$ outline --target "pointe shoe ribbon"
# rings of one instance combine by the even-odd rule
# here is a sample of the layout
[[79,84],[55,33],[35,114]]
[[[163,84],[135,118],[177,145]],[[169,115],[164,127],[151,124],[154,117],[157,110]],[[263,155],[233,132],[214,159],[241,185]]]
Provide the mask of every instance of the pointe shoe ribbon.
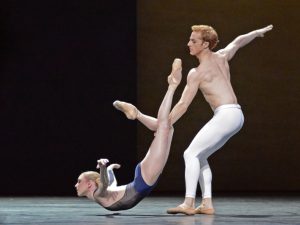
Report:
[[195,213],[195,209],[193,208],[181,206],[180,205],[174,208],[169,208],[167,211],[168,214],[176,214],[181,213],[187,215],[194,215]]

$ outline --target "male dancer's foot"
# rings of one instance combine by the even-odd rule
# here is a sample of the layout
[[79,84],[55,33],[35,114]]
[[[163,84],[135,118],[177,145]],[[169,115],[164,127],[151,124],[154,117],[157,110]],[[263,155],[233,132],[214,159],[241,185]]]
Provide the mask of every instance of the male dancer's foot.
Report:
[[167,211],[167,213],[171,214],[175,214],[180,213],[187,215],[194,215],[195,213],[195,198],[187,197],[185,197],[185,199],[183,203],[178,206],[174,208],[169,208]]
[[183,204],[180,205],[174,208],[171,208],[167,209],[167,213],[170,214],[177,214],[179,213],[187,215],[194,215],[195,213],[195,209],[192,207],[190,207],[188,206],[183,203]]
[[174,60],[172,66],[172,70],[170,75],[168,77],[168,81],[169,85],[176,87],[180,84],[182,77],[182,63],[181,59],[177,58],[175,59]]
[[195,209],[195,213],[198,214],[206,214],[211,215],[215,213],[215,211],[213,207],[211,198],[205,198],[201,201],[203,202]]
[[127,118],[131,120],[135,120],[137,118],[138,112],[137,108],[133,105],[132,104],[117,100],[114,103],[113,101],[113,106],[117,109],[121,111],[125,114]]

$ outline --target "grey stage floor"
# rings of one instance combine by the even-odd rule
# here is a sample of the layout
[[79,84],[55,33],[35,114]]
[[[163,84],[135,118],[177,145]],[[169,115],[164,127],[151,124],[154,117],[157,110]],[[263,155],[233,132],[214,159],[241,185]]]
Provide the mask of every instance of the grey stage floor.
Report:
[[175,206],[181,202],[182,198],[176,197],[150,197],[146,198],[139,204],[135,208],[125,211],[114,212],[108,211],[100,207],[95,203],[83,198],[41,197],[32,198],[8,197],[0,198],[0,224],[32,224],[51,225],[58,224],[91,225],[102,224],[113,225],[128,224],[132,225],[139,224],[150,224],[154,225],[158,224],[191,225],[224,225],[231,224],[229,225],[272,224],[294,224],[292,225],[300,224],[300,197],[216,197],[214,200],[214,205],[217,211],[214,216],[204,215],[187,216],[181,215],[169,215],[165,213],[166,208]]

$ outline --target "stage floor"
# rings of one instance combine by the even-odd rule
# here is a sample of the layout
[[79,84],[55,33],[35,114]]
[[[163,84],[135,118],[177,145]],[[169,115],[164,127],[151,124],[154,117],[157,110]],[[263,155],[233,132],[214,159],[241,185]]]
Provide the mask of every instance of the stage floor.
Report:
[[126,211],[113,212],[108,211],[85,198],[69,197],[0,197],[0,224],[24,224],[28,225],[32,224],[51,225],[59,224],[64,225],[70,224],[75,225],[97,225],[101,224],[110,225],[124,225],[128,224],[133,225],[144,225],[149,224],[154,225],[158,224],[167,225],[251,225],[270,225],[283,224],[300,225],[300,197],[285,196],[269,197],[226,197],[214,197],[214,204],[216,211],[216,215],[197,215],[193,216],[177,215],[169,215],[165,213],[166,209],[178,205],[182,199],[181,197],[150,197],[146,198],[134,208]]

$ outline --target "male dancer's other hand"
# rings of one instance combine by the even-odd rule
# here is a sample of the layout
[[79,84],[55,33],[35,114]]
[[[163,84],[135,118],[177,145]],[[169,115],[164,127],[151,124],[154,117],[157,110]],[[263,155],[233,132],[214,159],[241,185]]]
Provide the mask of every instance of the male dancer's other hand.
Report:
[[256,31],[258,35],[258,37],[264,37],[264,34],[269,31],[273,29],[273,25],[269,25],[261,29],[256,30]]

